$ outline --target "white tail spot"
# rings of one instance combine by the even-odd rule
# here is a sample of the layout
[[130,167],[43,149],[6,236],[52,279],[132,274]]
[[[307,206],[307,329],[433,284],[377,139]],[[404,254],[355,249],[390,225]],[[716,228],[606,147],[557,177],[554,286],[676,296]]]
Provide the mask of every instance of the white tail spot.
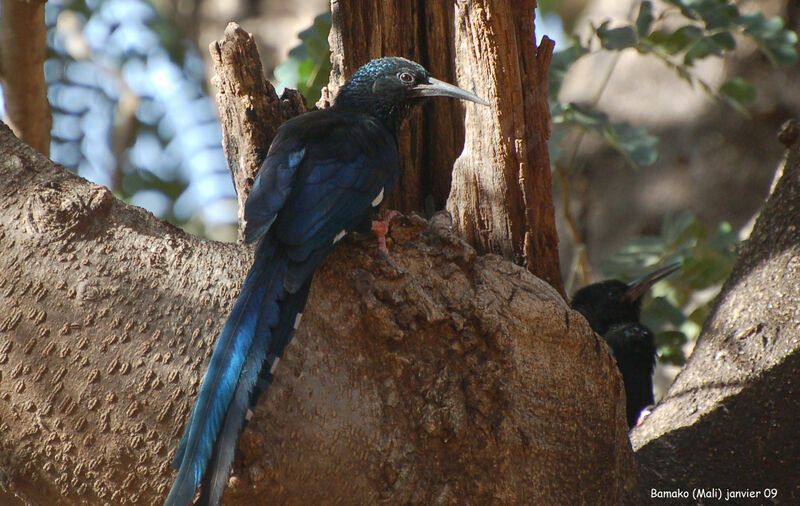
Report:
[[384,197],[384,188],[382,188],[380,192],[372,202],[371,204],[373,208],[374,207],[378,206],[382,201]]
[[297,314],[294,323],[294,327],[295,331],[299,327],[303,314],[302,312],[301,312]]
[[333,244],[335,244],[339,242],[346,234],[347,233],[346,230],[341,230],[334,238],[333,240]]
[[248,421],[252,418],[253,414],[254,414],[252,410],[248,409],[245,416],[245,419]]
[[274,370],[275,371],[280,360],[280,358],[279,357],[275,357],[275,358],[271,365],[270,370],[270,374],[274,374]]

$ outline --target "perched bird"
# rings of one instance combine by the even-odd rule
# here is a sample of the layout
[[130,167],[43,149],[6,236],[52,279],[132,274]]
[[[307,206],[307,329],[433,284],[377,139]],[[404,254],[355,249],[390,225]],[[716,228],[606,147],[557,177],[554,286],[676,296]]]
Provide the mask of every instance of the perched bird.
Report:
[[643,296],[653,284],[679,269],[680,264],[672,264],[655,271],[629,284],[616,280],[609,280],[589,285],[577,291],[571,301],[572,307],[585,317],[594,331],[605,339],[612,351],[622,376],[626,394],[626,412],[629,428],[635,427],[641,410],[654,402],[652,380],[656,357],[655,337],[652,331],[640,322],[641,305]]
[[170,506],[190,504],[202,479],[201,504],[218,504],[224,491],[246,412],[271,376],[271,370],[300,323],[315,268],[347,233],[362,225],[392,189],[398,176],[397,133],[412,107],[427,97],[452,97],[489,105],[476,95],[431,77],[421,65],[403,58],[387,57],[370,61],[354,73],[341,88],[332,107],[307,113],[284,123],[277,132],[245,204],[245,242],[257,242],[254,263],[246,277],[232,311],[219,336],[193,410],[172,464],[179,471],[165,503]]

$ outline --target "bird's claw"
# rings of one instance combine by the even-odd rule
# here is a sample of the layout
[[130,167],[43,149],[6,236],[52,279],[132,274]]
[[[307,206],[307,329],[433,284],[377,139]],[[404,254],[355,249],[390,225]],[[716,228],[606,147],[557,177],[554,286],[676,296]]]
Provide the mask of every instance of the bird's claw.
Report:
[[385,213],[383,218],[379,220],[373,220],[371,226],[372,232],[376,235],[378,242],[378,249],[388,261],[389,258],[389,254],[386,242],[386,236],[389,230],[389,224],[392,219],[400,215],[399,211],[390,210]]

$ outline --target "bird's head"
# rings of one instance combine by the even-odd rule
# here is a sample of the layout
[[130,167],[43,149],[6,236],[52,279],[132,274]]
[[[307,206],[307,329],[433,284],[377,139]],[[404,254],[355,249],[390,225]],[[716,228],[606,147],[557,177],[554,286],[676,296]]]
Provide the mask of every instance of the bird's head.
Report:
[[573,308],[584,315],[592,328],[596,333],[604,335],[611,326],[626,323],[639,322],[643,296],[654,284],[680,268],[680,264],[675,263],[654,271],[630,283],[625,283],[619,280],[609,280],[589,285],[577,291],[574,295],[571,302]]
[[428,97],[449,97],[472,101],[484,105],[489,105],[477,95],[431,77],[426,69],[417,63],[400,57],[385,57],[372,60],[357,70],[346,82],[340,90],[335,101],[335,106],[375,115],[394,131],[400,126],[413,105]]

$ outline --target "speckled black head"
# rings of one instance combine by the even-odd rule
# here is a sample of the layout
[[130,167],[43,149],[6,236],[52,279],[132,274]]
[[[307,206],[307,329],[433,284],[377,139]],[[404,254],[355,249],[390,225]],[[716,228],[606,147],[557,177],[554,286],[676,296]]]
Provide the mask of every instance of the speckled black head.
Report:
[[585,317],[594,331],[603,336],[612,325],[639,322],[643,296],[653,284],[679,269],[681,264],[670,264],[628,284],[618,280],[609,280],[589,285],[577,291],[572,298],[571,306]]
[[335,106],[371,114],[380,119],[387,127],[396,132],[408,114],[411,107],[426,97],[444,96],[473,101],[485,105],[489,105],[474,94],[438,80],[430,76],[427,70],[417,63],[400,57],[385,57],[372,60],[357,70],[341,88],[335,102]]

